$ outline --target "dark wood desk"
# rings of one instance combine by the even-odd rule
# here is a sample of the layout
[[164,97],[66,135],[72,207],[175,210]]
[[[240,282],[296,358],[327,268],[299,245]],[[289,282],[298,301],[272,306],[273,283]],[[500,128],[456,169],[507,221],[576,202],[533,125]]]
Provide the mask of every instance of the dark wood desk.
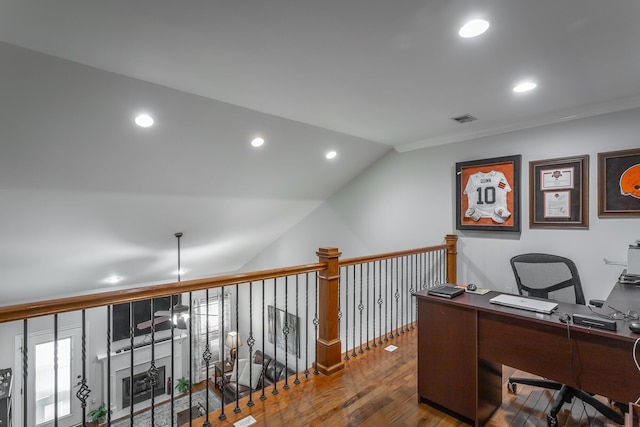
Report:
[[[556,314],[546,315],[489,304],[489,299],[499,294],[493,291],[485,295],[465,294],[451,300],[427,295],[426,290],[415,294],[418,304],[418,393],[421,402],[429,404],[477,426],[483,425],[502,402],[502,364],[548,378],[623,402],[635,401],[640,391],[640,375],[633,360],[632,348],[635,341],[640,335],[630,332],[627,321],[618,321],[618,331],[613,332],[560,322]],[[640,310],[640,289],[617,284],[606,302],[619,310]],[[580,305],[559,303],[558,312],[592,315],[588,308]],[[603,313],[609,312],[605,305]]]

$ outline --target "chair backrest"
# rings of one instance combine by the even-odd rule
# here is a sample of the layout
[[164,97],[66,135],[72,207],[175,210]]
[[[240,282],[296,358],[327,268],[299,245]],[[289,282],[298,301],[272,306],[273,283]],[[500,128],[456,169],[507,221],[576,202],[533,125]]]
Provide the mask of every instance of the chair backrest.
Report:
[[[579,275],[574,262],[567,258],[555,255],[538,253],[531,253],[514,256],[510,261],[515,277],[518,288],[520,294],[535,297],[585,305],[585,299]],[[550,292],[554,292],[550,298]]]

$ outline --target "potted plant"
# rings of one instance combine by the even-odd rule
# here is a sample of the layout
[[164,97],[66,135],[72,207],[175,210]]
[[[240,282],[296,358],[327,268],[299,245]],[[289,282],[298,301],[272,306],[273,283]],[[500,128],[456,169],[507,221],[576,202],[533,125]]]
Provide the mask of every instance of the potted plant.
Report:
[[175,387],[178,391],[179,393],[183,393],[187,392],[190,388],[190,380],[186,378],[182,377],[177,379],[177,383]]
[[[105,421],[107,415],[106,404],[103,402],[100,407],[94,409],[88,413],[89,418],[90,418],[93,425],[97,426]],[[110,413],[112,412],[111,410]]]

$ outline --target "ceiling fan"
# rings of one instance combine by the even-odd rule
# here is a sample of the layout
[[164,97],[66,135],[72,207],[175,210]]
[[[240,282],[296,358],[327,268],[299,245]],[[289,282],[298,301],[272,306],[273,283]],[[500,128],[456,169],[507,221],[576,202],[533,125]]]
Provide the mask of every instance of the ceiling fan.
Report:
[[[175,326],[179,329],[186,329],[186,320],[181,316],[181,314],[189,311],[189,307],[179,302],[173,306],[172,310],[161,310],[154,312],[154,318],[149,320],[138,323],[136,327],[139,330],[144,330],[171,320],[172,311],[175,318],[176,314],[178,319],[175,319]],[[179,232],[174,234],[178,241],[178,282],[180,282],[181,269],[180,262],[180,239],[184,233]],[[173,302],[173,297],[170,301]]]

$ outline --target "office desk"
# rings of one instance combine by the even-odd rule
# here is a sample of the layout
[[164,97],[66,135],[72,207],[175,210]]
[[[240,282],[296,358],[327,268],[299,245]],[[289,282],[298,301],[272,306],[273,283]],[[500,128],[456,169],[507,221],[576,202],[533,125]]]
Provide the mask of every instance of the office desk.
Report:
[[[614,332],[559,322],[557,315],[546,315],[489,304],[489,299],[499,294],[494,291],[484,295],[466,293],[451,300],[427,295],[426,291],[414,292],[418,305],[418,392],[420,400],[477,426],[483,425],[502,402],[502,368],[503,364],[623,402],[635,401],[640,395],[640,375],[633,361],[632,348],[635,341],[640,335],[629,331],[627,321],[618,321],[618,331]],[[616,284],[606,303],[623,311],[640,309],[640,289]],[[592,315],[586,306],[559,303],[558,312]],[[605,305],[603,313],[609,312]]]

